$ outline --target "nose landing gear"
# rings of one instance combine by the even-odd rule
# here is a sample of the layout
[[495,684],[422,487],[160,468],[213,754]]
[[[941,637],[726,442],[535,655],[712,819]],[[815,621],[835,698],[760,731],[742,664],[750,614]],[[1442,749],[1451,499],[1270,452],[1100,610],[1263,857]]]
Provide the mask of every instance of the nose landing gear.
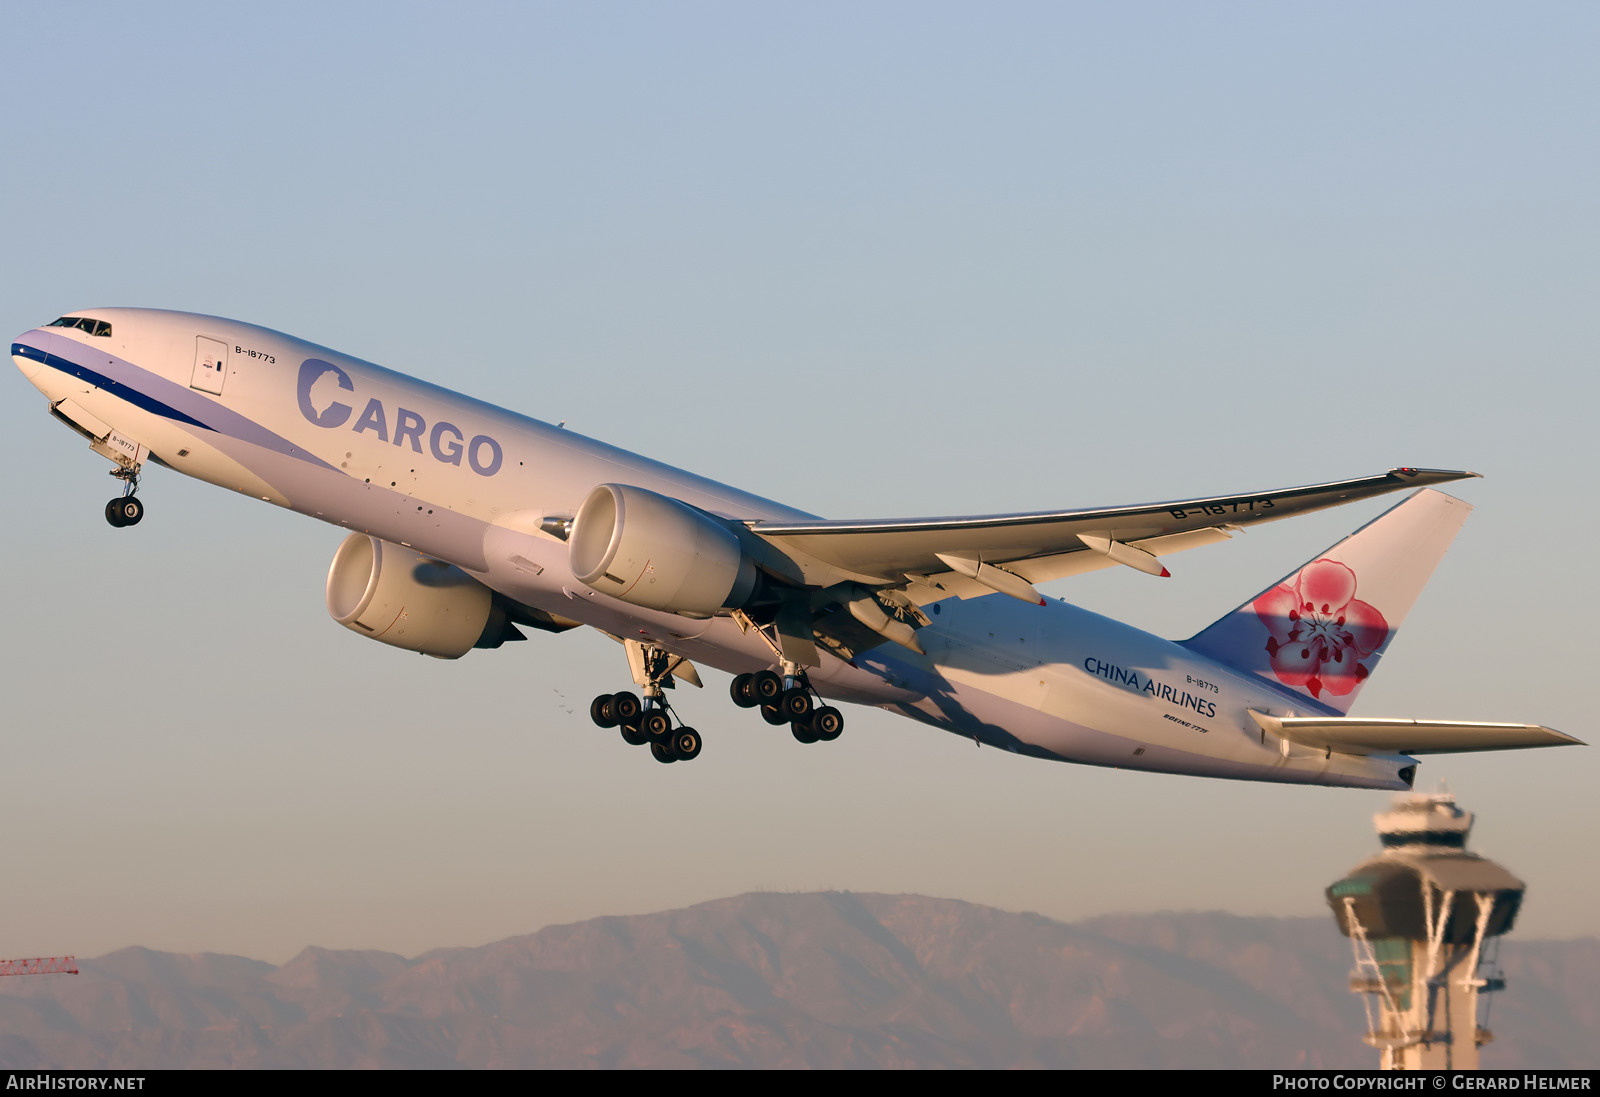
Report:
[[118,528],[135,525],[141,520],[144,514],[144,508],[141,500],[137,498],[139,475],[137,468],[118,467],[110,472],[111,476],[124,482],[125,486],[123,495],[108,501],[105,510],[105,517],[109,524]]

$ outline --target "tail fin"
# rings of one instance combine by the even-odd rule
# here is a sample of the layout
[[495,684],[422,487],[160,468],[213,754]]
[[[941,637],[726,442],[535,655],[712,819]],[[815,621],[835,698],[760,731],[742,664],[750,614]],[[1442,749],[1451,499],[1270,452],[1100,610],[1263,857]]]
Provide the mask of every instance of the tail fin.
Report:
[[1466,518],[1472,506],[1435,490],[1420,490],[1274,585],[1183,643],[1193,651],[1302,692],[1340,712],[1347,712]]

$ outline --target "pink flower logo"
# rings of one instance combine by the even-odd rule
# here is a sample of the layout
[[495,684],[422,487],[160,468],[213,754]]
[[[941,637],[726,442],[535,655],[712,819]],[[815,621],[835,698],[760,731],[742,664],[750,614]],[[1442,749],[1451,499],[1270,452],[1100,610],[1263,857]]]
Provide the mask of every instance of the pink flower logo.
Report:
[[1281,583],[1257,597],[1251,605],[1270,634],[1266,646],[1274,673],[1285,684],[1304,689],[1320,699],[1323,690],[1338,697],[1351,693],[1370,673],[1359,660],[1371,655],[1385,641],[1390,628],[1378,609],[1355,598],[1358,578],[1348,566],[1322,558],[1306,566],[1293,578],[1293,586]]

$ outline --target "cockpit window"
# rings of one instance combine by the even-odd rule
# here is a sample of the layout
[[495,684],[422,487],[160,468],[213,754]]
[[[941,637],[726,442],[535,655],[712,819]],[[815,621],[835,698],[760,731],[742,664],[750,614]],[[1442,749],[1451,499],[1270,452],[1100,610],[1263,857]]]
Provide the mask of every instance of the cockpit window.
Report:
[[55,327],[72,328],[82,330],[94,336],[110,336],[113,328],[109,322],[85,317],[62,316],[47,326]]

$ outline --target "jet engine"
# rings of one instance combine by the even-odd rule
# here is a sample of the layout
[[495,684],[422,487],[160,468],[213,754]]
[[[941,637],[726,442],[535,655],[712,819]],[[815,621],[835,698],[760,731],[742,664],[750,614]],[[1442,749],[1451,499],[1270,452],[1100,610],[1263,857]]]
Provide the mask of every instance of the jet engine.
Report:
[[592,490],[574,517],[569,538],[569,561],[575,577],[587,586],[632,605],[699,618],[711,617],[721,610],[745,605],[755,591],[758,571],[742,550],[737,536],[720,519],[680,501],[633,485],[603,484]]
[[338,548],[330,568],[326,590],[327,607],[334,620],[360,635],[397,647],[445,659],[459,658],[474,647],[496,647],[507,638],[518,638],[490,589],[459,568],[367,534],[353,533]]

